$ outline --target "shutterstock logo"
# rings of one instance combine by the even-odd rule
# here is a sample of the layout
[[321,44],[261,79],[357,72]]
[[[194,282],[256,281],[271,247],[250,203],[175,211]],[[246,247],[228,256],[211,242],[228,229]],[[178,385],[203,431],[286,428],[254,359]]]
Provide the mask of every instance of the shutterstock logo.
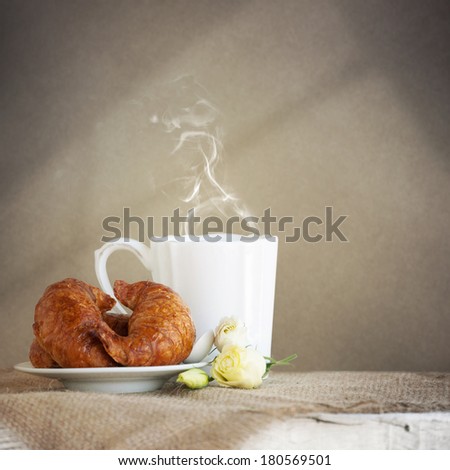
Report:
[[[131,239],[131,226],[138,230],[137,240],[144,242],[148,239],[154,242],[166,241],[171,235],[178,241],[196,241],[200,240],[198,233],[202,233],[202,239],[212,242],[216,242],[221,238],[217,233],[225,233],[231,238],[233,233],[240,233],[242,240],[251,243],[263,236],[269,240],[275,241],[274,233],[288,243],[303,241],[308,243],[331,242],[339,242],[344,243],[349,241],[341,227],[349,215],[335,215],[332,206],[326,206],[322,215],[310,215],[297,222],[295,216],[285,216],[279,217],[272,215],[270,208],[265,209],[261,217],[253,216],[242,217],[235,215],[224,220],[216,216],[208,216],[203,219],[195,214],[195,209],[189,209],[185,215],[181,215],[179,208],[175,209],[171,215],[155,218],[151,216],[144,218],[131,214],[130,208],[125,207],[121,216],[109,216],[102,220],[102,227],[105,233],[101,238],[101,242],[110,242],[118,238]],[[156,233],[158,226],[160,234]]]

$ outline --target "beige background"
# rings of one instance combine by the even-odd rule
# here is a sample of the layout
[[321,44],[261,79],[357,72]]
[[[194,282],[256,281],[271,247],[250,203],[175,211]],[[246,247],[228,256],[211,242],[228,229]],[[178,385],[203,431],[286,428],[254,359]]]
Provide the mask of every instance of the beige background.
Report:
[[[223,131],[223,159],[216,176],[258,216],[269,205],[276,216],[291,215],[299,221],[310,215],[323,216],[326,205],[349,217],[342,227],[350,242],[280,244],[273,349],[277,358],[297,352],[297,369],[448,370],[450,364],[449,213],[450,188],[449,145],[449,2],[395,1],[42,1],[1,1],[1,247],[0,366],[9,366],[27,359],[34,305],[47,285],[68,275],[96,284],[92,254],[100,245],[103,217],[121,215],[124,205],[141,217],[167,215],[178,205],[179,192],[172,179],[181,175],[185,164],[169,157],[173,137],[149,122],[154,108],[159,113],[174,96],[173,80],[184,75],[193,76],[220,112],[220,125]],[[113,276],[135,281],[146,274],[136,261],[121,253],[114,259]]]

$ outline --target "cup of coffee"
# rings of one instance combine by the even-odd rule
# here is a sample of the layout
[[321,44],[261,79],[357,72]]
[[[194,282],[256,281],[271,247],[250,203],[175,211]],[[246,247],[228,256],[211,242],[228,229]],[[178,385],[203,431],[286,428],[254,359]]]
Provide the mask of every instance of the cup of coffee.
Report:
[[[135,240],[122,238],[105,244],[95,252],[95,268],[99,284],[104,291],[114,297],[113,289],[107,271],[107,259],[116,250],[128,250],[139,259],[149,272],[149,276],[155,282],[167,285],[180,295],[189,307],[199,337],[208,330],[215,329],[223,317],[233,316],[242,320],[246,325],[251,343],[262,355],[271,356],[271,349],[278,242],[277,237],[246,237],[235,234],[213,234],[193,238],[172,236],[162,241],[153,241],[150,246]],[[119,313],[128,313],[119,302],[114,310]]]

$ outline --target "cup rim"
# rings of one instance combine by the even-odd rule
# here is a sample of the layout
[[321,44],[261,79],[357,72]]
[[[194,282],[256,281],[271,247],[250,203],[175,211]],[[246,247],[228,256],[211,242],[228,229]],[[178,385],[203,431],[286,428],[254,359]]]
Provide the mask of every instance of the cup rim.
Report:
[[274,243],[278,243],[278,237],[274,235],[265,235],[267,234],[259,235],[253,234],[249,236],[247,235],[219,232],[214,232],[209,234],[197,235],[190,234],[176,235],[168,235],[162,239],[151,240],[151,243],[203,243],[236,243],[240,242],[247,243],[262,243],[267,242]]

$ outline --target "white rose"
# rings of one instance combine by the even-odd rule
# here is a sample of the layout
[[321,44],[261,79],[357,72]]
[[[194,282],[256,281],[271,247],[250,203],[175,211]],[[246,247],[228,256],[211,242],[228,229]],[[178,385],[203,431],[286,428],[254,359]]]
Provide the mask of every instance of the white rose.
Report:
[[221,385],[229,387],[233,387],[249,389],[259,387],[262,382],[262,378],[266,371],[266,361],[263,356],[254,349],[233,345],[225,345],[223,350],[215,359],[211,368],[211,376]]
[[247,329],[242,321],[235,317],[226,317],[221,320],[221,322],[215,331],[215,335],[214,344],[220,353],[227,344],[231,344],[244,347],[250,344],[247,334]]

